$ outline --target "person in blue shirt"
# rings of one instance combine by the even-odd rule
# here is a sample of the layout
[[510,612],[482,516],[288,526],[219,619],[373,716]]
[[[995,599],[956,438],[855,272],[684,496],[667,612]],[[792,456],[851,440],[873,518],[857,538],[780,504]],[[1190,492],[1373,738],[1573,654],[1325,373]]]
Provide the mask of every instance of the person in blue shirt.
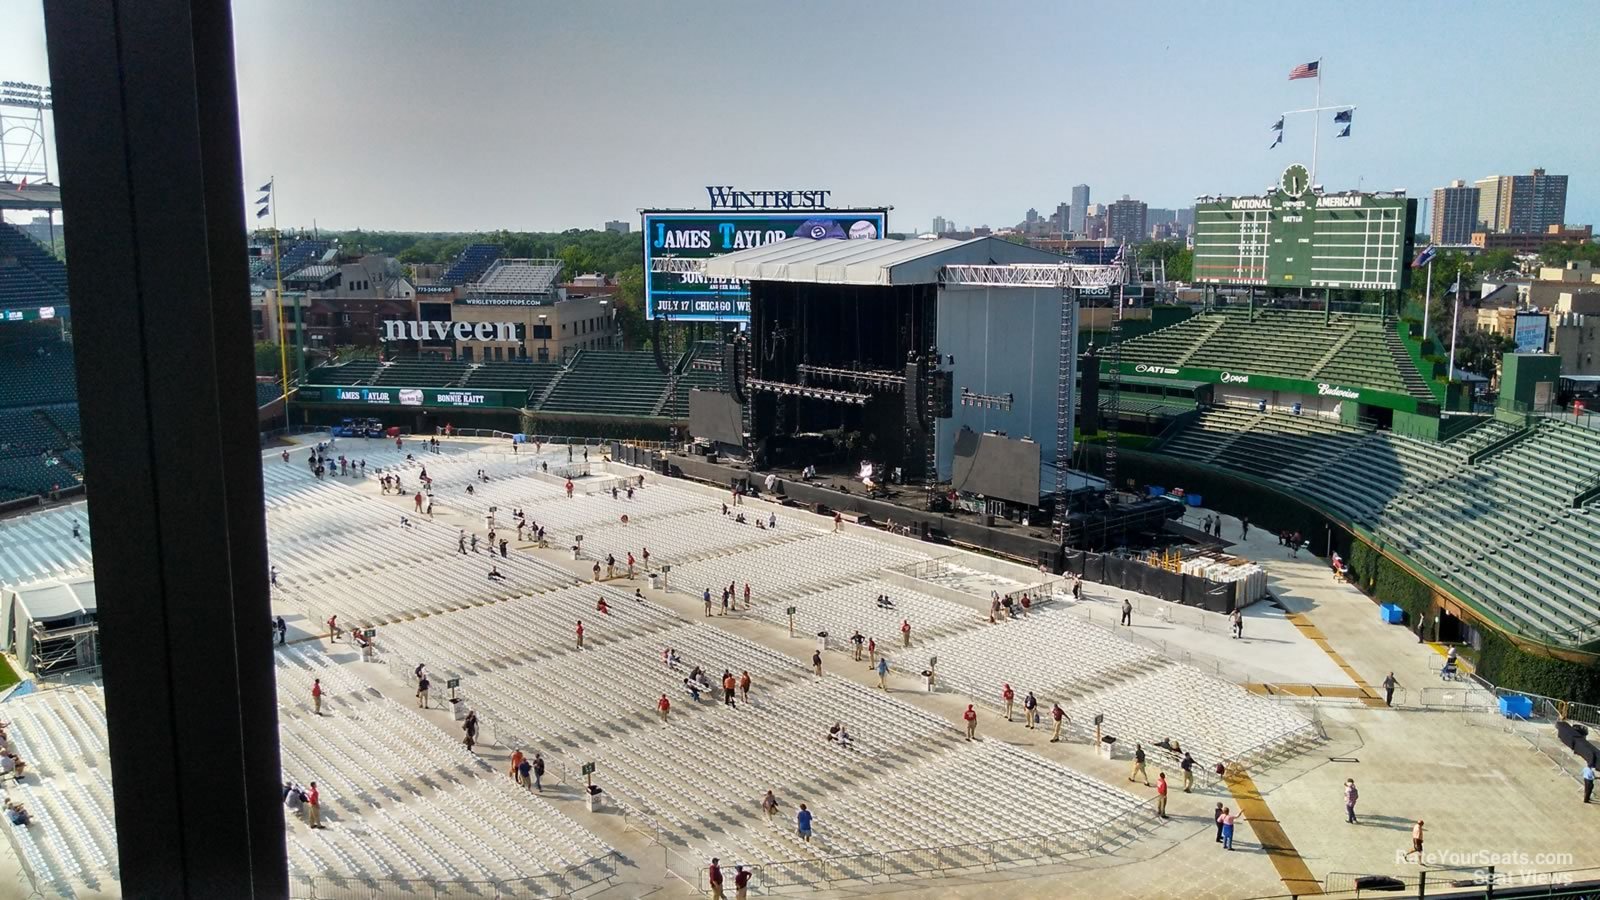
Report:
[[807,805],[801,802],[797,815],[797,825],[799,837],[804,841],[810,843],[812,834],[812,812],[808,810]]

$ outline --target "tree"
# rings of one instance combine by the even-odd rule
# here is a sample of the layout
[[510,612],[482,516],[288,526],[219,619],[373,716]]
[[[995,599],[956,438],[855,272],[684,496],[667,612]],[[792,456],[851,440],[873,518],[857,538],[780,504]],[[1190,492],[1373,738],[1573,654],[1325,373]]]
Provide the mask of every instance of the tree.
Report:
[[1153,241],[1138,245],[1137,256],[1140,270],[1148,272],[1154,262],[1158,274],[1164,269],[1167,280],[1180,281],[1189,281],[1192,276],[1192,252],[1179,241]]
[[281,351],[277,342],[257,341],[255,345],[255,371],[257,375],[270,375],[277,376],[281,371]]
[[645,276],[641,262],[627,268],[618,276],[617,313],[625,347],[631,349],[640,349],[647,343],[650,333],[644,310]]
[[1543,247],[1539,254],[1541,263],[1546,266],[1557,267],[1562,266],[1571,261],[1587,261],[1600,268],[1600,244],[1588,243],[1551,243]]

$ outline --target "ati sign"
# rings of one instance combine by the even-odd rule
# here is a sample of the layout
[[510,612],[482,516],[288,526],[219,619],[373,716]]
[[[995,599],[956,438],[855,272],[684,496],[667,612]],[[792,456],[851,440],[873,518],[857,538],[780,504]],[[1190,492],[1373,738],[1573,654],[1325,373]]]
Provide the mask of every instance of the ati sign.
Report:
[[383,341],[426,340],[468,342],[521,342],[520,325],[510,322],[493,322],[385,320]]
[[830,190],[766,190],[746,191],[738,190],[731,186],[706,186],[711,208],[736,210],[741,209],[827,209]]

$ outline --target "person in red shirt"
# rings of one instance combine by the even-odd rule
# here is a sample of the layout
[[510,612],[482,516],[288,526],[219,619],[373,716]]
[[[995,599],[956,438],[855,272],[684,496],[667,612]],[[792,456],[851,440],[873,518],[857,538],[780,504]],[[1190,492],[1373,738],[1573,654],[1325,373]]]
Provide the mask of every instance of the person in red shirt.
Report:
[[320,677],[315,680],[311,690],[315,715],[321,715],[321,703],[323,692],[320,682]]
[[565,481],[565,488],[566,494],[569,499],[572,497],[574,488],[573,483],[570,478]]
[[724,900],[723,877],[719,864],[719,858],[712,858],[708,870],[708,880],[710,887],[712,900]]
[[662,693],[657,704],[660,720],[665,724],[668,720],[671,705],[666,694]]
[[580,619],[576,626],[576,648],[579,650],[583,649],[584,633],[584,626]]
[[833,531],[837,533],[840,531],[842,524],[842,516],[837,510],[834,514]]
[[750,609],[751,603],[751,589],[750,584],[746,581],[743,588],[743,595],[744,605],[746,610]]
[[609,608],[605,598],[602,597],[598,600],[596,608],[598,612],[605,615],[609,615]]
[[1158,774],[1158,781],[1156,786],[1157,796],[1157,815],[1164,819],[1168,818],[1166,812],[1166,808],[1168,792],[1168,785],[1163,771]]
[[867,649],[869,657],[869,669],[874,668],[876,664],[876,648],[875,639],[869,637],[867,641]]
[[309,827],[315,829],[321,828],[320,819],[320,797],[316,781],[312,781],[309,785],[309,792],[307,800],[307,819]]
[[903,620],[902,624],[900,628],[903,639],[903,647],[908,648],[911,646],[911,627],[908,620]]
[[635,559],[634,555],[631,551],[627,553],[627,575],[630,579],[634,577],[635,571]]
[[646,573],[650,571],[650,557],[651,555],[647,547],[642,547],[642,557]]
[[1012,721],[1012,716],[1014,700],[1014,692],[1009,683],[1003,684],[1002,698],[1005,705],[1006,717],[1008,722]]
[[340,632],[337,626],[337,616],[336,614],[329,617],[327,622],[330,636],[330,642],[337,642]]
[[742,670],[738,685],[740,693],[740,699],[745,702],[748,702],[748,695],[752,680],[750,675],[747,670]]
[[423,496],[421,491],[418,491],[414,497],[414,505],[417,512],[420,513],[422,509],[423,501]]
[[753,873],[748,871],[740,864],[736,869],[734,880],[736,892],[735,896],[737,900],[745,900],[748,895],[748,885]]
[[977,715],[973,705],[969,704],[963,714],[963,718],[966,724],[966,739],[970,741],[974,740],[976,735],[977,721]]

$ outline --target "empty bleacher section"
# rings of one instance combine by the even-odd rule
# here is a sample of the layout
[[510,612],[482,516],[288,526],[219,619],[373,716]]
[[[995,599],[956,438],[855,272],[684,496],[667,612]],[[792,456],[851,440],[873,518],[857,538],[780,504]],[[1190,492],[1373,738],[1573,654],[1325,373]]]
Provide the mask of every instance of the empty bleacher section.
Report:
[[457,385],[468,370],[469,364],[464,361],[422,357],[398,359],[382,366],[373,378],[372,384],[393,386],[452,387]]
[[30,238],[13,226],[0,222],[0,308],[20,309],[24,308],[35,309],[42,306],[58,306],[65,313],[67,302],[67,284],[65,266]]
[[[1163,453],[1247,474],[1294,493],[1373,533],[1432,572],[1438,580],[1511,629],[1538,640],[1559,643],[1600,619],[1600,570],[1594,563],[1592,548],[1600,545],[1600,510],[1593,501],[1574,507],[1574,501],[1600,474],[1600,432],[1552,419],[1539,419],[1519,438],[1516,426],[1491,419],[1447,442],[1435,443],[1382,431],[1368,432],[1309,417],[1220,409],[1208,412],[1170,438],[1161,448]],[[1483,457],[1469,464],[1468,457],[1487,449]]]
[[475,365],[468,370],[462,382],[462,387],[480,389],[514,390],[537,398],[562,369],[558,364],[518,360],[505,362],[488,362]]
[[570,365],[555,383],[541,406],[541,411],[613,416],[651,416],[655,413],[667,388],[668,378],[656,365],[653,353],[583,350],[578,352]]
[[486,244],[474,244],[467,246],[440,278],[439,285],[443,287],[452,287],[474,281],[480,277],[494,261],[498,259],[503,251],[498,245]]
[[375,359],[356,359],[333,365],[321,366],[309,373],[307,381],[314,384],[345,385],[370,384],[372,379],[379,371],[381,364]]
[[1403,351],[1396,351],[1385,338],[1391,325],[1376,317],[1338,314],[1326,319],[1321,311],[1270,309],[1231,309],[1199,315],[1163,329],[1125,341],[1120,353],[1123,363],[1198,368],[1309,380],[1322,380],[1409,395],[1430,402],[1436,399]]
[[[16,584],[52,577],[79,574],[88,570],[92,562],[89,543],[90,531],[86,507],[80,503],[0,520],[0,584]],[[72,533],[74,525],[78,527],[80,537],[75,540]]]
[[275,277],[281,271],[282,276],[287,278],[301,269],[313,264],[320,263],[333,247],[332,242],[317,240],[299,240],[281,247],[281,262],[273,267],[269,262],[269,273]]
[[76,383],[72,345],[55,338],[33,335],[17,339],[7,339],[7,335],[0,335],[0,408],[76,403]]

